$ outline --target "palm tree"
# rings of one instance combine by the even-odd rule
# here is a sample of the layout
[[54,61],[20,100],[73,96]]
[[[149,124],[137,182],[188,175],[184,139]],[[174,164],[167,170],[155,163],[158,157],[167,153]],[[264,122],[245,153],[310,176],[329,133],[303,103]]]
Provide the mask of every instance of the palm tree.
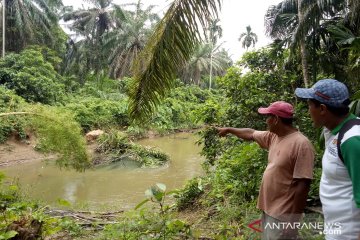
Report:
[[258,40],[257,35],[251,31],[251,29],[250,25],[246,27],[246,32],[240,34],[239,39],[237,40],[241,41],[242,39],[242,47],[245,48],[246,46],[246,50],[248,50],[252,43],[254,48],[255,44]]
[[82,9],[71,12],[64,14],[63,19],[65,22],[70,21],[74,21],[71,27],[71,29],[88,38],[93,38],[93,41],[101,41],[101,36],[108,30],[109,30],[112,24],[110,13],[111,0],[88,0],[89,3],[93,4],[93,7],[88,9]]
[[[6,37],[5,44],[6,51],[12,51],[19,52],[28,45],[33,44],[44,44],[51,47],[54,43],[54,38],[52,32],[53,26],[58,27],[56,15],[51,11],[45,0],[5,0],[5,33]],[[2,19],[3,8],[2,6],[0,11]]]
[[281,2],[277,5],[273,5],[269,6],[265,15],[265,19],[266,35],[274,39],[280,40],[285,45],[289,45],[292,39],[292,35],[296,28],[298,24],[297,11],[297,4],[290,4],[295,2],[291,0]]
[[218,24],[220,20],[218,19],[211,19],[209,22],[209,28],[208,26],[209,36],[208,35],[210,44],[211,43],[210,62],[209,84],[209,89],[211,89],[212,84],[213,64],[213,60],[212,62],[214,48],[216,44],[218,39],[222,37],[222,27]]
[[[206,28],[208,20],[217,18],[218,10],[221,5],[221,0],[175,0],[171,5],[153,33],[137,61],[134,68],[135,72],[135,78],[131,89],[129,106],[131,115],[133,119],[148,119],[155,107],[170,89],[174,82],[175,77],[178,70],[183,68],[190,59],[197,46],[200,44]],[[202,27],[202,33],[199,27]]]
[[[301,63],[303,75],[304,85],[309,86],[310,77],[308,60],[309,60],[308,46],[307,43],[309,37],[313,39],[313,43],[318,42],[315,38],[318,37],[320,25],[332,18],[342,16],[346,7],[346,0],[316,0],[318,1],[310,0],[284,0],[276,6],[270,6],[267,11],[265,18],[265,22],[267,35],[275,39],[280,39],[282,40],[291,46],[291,52],[293,53],[298,45],[300,51]],[[316,46],[312,46],[314,51]]]
[[300,47],[301,57],[302,67],[304,82],[305,87],[309,86],[309,65],[307,60],[308,58],[308,53],[305,42],[305,31],[300,26],[301,23],[305,23],[304,20],[305,19],[304,15],[305,15],[304,11],[304,7],[302,3],[303,0],[297,0],[298,15],[298,20],[300,24],[299,24],[296,32],[299,34],[295,34],[295,39],[297,36],[297,41]]
[[222,37],[222,32],[223,30],[220,24],[219,25],[220,19],[216,18],[218,19],[213,19],[209,20],[209,25],[207,29],[208,31],[207,38],[208,36],[208,41],[214,44],[212,45],[214,45],[217,43],[218,39]]
[[118,26],[112,31],[104,35],[104,47],[109,53],[109,64],[110,62],[109,73],[110,77],[117,78],[121,78],[125,76],[132,76],[131,71],[134,60],[137,58],[140,52],[144,47],[153,30],[154,26],[159,20],[159,18],[157,14],[152,13],[154,6],[150,6],[143,10],[141,1],[134,5],[136,8],[134,12],[130,11],[124,11],[118,8],[114,13],[115,19],[120,20],[116,25]]
[[[63,15],[63,19],[65,22],[69,21],[73,21],[70,29],[74,31],[82,37],[85,38],[79,42],[85,45],[92,53],[86,56],[87,60],[87,69],[94,69],[97,74],[105,63],[105,58],[104,54],[101,50],[103,45],[103,36],[106,32],[110,30],[113,25],[112,16],[112,0],[88,0],[93,6],[87,9],[82,9],[66,13]],[[74,49],[84,48],[79,46]],[[74,56],[75,56],[80,53],[75,53]]]
[[99,49],[94,49],[93,45],[89,45],[87,39],[83,39],[79,41],[75,42],[70,38],[67,43],[67,50],[63,60],[64,62],[62,70],[62,74],[67,75],[73,74],[77,77],[78,81],[82,86],[85,82],[85,79],[87,76],[93,65],[94,53]]
[[182,70],[180,74],[180,78],[183,82],[187,83],[191,83],[195,84],[200,85],[201,78],[208,75],[212,70],[215,76],[220,76],[225,74],[225,70],[231,65],[231,60],[228,55],[226,51],[220,50],[220,46],[213,47],[211,43],[205,43],[207,44],[202,44],[197,47],[195,52],[191,58]]

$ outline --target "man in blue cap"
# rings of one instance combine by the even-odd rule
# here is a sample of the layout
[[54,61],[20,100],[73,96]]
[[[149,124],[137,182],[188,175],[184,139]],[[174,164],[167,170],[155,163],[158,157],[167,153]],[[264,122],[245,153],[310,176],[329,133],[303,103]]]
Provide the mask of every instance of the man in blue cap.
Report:
[[324,231],[327,240],[360,240],[360,120],[354,115],[349,113],[349,93],[347,87],[342,83],[336,80],[330,79],[319,80],[312,88],[297,88],[295,94],[300,98],[307,99],[310,114],[315,127],[324,127],[325,145],[325,151],[322,160],[322,175],[320,185],[320,196],[325,220]]

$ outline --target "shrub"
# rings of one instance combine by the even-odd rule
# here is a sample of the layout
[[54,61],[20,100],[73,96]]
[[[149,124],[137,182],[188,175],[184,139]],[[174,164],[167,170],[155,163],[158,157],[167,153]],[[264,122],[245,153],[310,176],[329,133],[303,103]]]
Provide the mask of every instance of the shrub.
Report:
[[73,168],[80,171],[84,170],[90,166],[89,157],[87,153],[85,140],[82,134],[80,126],[74,119],[73,114],[68,111],[54,107],[36,105],[28,107],[28,112],[30,113],[29,118],[32,128],[36,134],[39,141],[36,148],[46,153],[58,153],[56,163],[58,166],[66,168]]
[[29,102],[38,102],[46,104],[53,104],[62,100],[64,93],[63,77],[56,72],[52,63],[57,62],[52,58],[48,57],[52,62],[47,61],[41,48],[35,47],[23,50],[20,54],[10,53],[5,58],[0,61],[0,84],[4,85],[7,88],[14,90],[16,94],[22,97]]
[[245,202],[250,202],[257,198],[260,185],[263,173],[267,164],[267,160],[265,151],[261,150],[256,143],[241,143],[225,151],[225,152],[220,158],[217,167],[212,176],[212,189],[210,195],[214,197],[214,199],[222,199],[227,196],[233,203],[238,204]]
[[76,121],[80,124],[82,128],[86,131],[96,128],[119,125],[122,126],[129,126],[129,118],[127,112],[127,100],[123,99],[120,101],[109,100],[98,98],[92,97],[88,97],[82,98],[78,97],[70,100],[70,103],[65,106],[66,109],[70,110],[74,113]]
[[187,182],[183,189],[173,196],[176,198],[176,205],[177,207],[180,211],[184,209],[194,207],[194,205],[197,199],[199,199],[204,192],[204,187],[202,183],[202,178],[193,178]]
[[161,132],[165,132],[171,130],[182,128],[192,128],[198,126],[199,123],[203,123],[202,119],[198,117],[198,109],[209,99],[214,99],[215,95],[210,93],[210,91],[201,89],[197,86],[184,86],[173,89],[169,95],[158,108],[156,113],[151,121],[150,127],[155,129]]
[[[22,139],[26,139],[26,126],[27,124],[25,119],[22,119],[15,116],[7,116],[1,118],[0,125],[0,143],[5,142],[11,134],[16,134]],[[5,88],[4,86],[0,86],[0,113],[21,111],[24,106],[25,101],[21,97],[17,96],[14,92]]]

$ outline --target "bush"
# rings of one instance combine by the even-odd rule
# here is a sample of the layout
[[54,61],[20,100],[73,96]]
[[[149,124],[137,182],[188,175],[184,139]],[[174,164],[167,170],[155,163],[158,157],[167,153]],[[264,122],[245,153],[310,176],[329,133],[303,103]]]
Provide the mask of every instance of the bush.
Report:
[[47,61],[41,48],[37,47],[33,47],[22,51],[20,54],[13,53],[6,55],[6,57],[0,61],[0,84],[3,84],[7,88],[14,90],[16,94],[22,97],[29,102],[38,102],[46,104],[54,104],[62,100],[64,93],[63,77],[56,72],[53,65],[56,61],[52,57],[51,62]]
[[85,140],[82,134],[80,126],[74,119],[73,114],[68,111],[54,107],[36,105],[28,108],[29,115],[30,125],[36,134],[39,141],[36,147],[43,152],[48,153],[58,153],[56,163],[58,166],[66,168],[73,168],[79,171],[83,171],[90,166],[89,157],[87,153]]
[[198,86],[184,86],[173,89],[169,95],[158,108],[156,113],[151,121],[150,127],[162,132],[170,131],[175,129],[184,128],[192,128],[197,127],[199,123],[203,123],[202,119],[198,117],[198,109],[209,99],[214,99],[217,97],[209,91],[200,89]]
[[[0,143],[5,142],[11,134],[15,134],[22,139],[26,139],[26,126],[27,124],[25,119],[20,119],[15,116],[5,116],[1,118],[0,125]],[[0,113],[11,112],[21,111],[25,104],[25,102],[22,98],[18,96],[12,91],[7,89],[3,86],[0,86]]]
[[[235,127],[248,127],[256,129],[265,129],[265,122],[263,116],[258,114],[257,109],[260,107],[268,106],[272,102],[281,100],[290,102],[294,102],[295,97],[293,93],[292,84],[292,80],[285,77],[287,76],[280,77],[276,75],[262,72],[249,72],[243,75],[239,74],[241,69],[234,67],[229,69],[227,75],[219,80],[219,86],[224,89],[225,94],[228,99],[228,103],[223,107],[226,111],[225,118],[223,124]],[[279,88],[282,92],[280,97],[279,95]]]
[[157,205],[157,209],[153,208],[151,212],[143,208],[141,210],[139,214],[131,213],[130,218],[126,216],[121,219],[122,220],[119,224],[115,224],[106,228],[104,232],[104,239],[194,239],[190,226],[185,222],[175,217],[172,206],[166,204],[167,197],[173,193],[166,191],[166,185],[158,183],[145,191],[146,199],[137,205],[134,209],[138,209],[148,202],[152,202]]
[[123,99],[120,101],[108,100],[99,98],[91,97],[79,98],[81,97],[77,97],[70,100],[70,103],[65,106],[65,108],[72,111],[75,116],[75,120],[80,124],[84,131],[88,131],[95,128],[101,128],[107,126],[114,126],[118,125],[123,126],[129,126],[129,118],[127,112],[127,100]]
[[176,201],[176,205],[178,209],[180,211],[184,209],[194,207],[194,205],[197,199],[199,199],[204,192],[204,187],[202,183],[202,178],[194,178],[190,180],[189,180],[183,189],[176,194],[175,195]]
[[267,164],[267,159],[265,151],[261,150],[256,143],[241,143],[225,151],[225,152],[220,158],[216,169],[211,179],[212,187],[210,197],[212,196],[216,199],[222,199],[227,197],[235,204],[240,204],[244,202],[250,202],[257,199],[258,194],[263,173]]

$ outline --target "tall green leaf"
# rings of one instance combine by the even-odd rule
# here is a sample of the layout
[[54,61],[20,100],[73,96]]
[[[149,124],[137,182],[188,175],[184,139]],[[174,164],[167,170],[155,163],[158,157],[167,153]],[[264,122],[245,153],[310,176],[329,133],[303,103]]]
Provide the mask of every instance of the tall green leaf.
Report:
[[221,0],[175,0],[171,5],[163,18],[150,38],[144,50],[140,55],[137,62],[134,67],[135,80],[131,88],[130,97],[130,113],[133,119],[140,120],[146,120],[152,113],[156,106],[165,95],[171,88],[178,70],[182,68],[191,57],[196,47],[204,36],[208,20],[216,18],[221,5]]

